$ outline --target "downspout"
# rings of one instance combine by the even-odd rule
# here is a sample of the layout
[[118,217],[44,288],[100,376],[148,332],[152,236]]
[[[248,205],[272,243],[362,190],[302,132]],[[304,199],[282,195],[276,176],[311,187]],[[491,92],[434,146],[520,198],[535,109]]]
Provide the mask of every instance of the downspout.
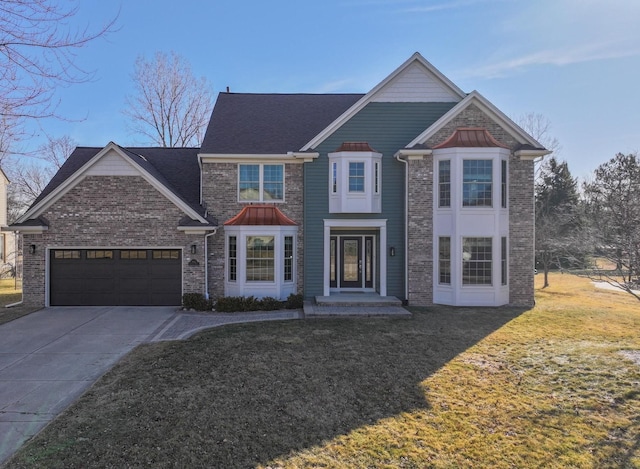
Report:
[[214,229],[211,233],[204,235],[204,251],[205,273],[205,299],[209,299],[208,273],[208,237],[216,234],[218,229]]
[[409,303],[408,302],[408,233],[408,201],[409,203],[408,194],[408,161],[404,160],[400,158],[401,154],[398,152],[394,155],[397,160],[405,165],[405,201],[404,199],[405,211],[404,215],[405,217],[405,225],[404,234],[405,238],[404,245],[404,274],[405,296],[405,302]]

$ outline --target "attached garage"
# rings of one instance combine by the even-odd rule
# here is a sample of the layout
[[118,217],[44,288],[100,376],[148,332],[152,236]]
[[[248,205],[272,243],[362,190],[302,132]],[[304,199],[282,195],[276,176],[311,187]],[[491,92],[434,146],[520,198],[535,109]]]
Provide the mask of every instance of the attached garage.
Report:
[[182,293],[182,252],[178,249],[54,249],[50,251],[49,289],[51,306],[141,306],[180,305]]

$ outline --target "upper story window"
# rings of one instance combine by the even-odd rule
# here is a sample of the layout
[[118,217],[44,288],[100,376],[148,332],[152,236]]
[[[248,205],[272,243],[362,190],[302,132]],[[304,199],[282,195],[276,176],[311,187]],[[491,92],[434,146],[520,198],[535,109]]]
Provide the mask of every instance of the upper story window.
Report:
[[501,160],[501,208],[507,208],[508,193],[507,176],[508,173],[507,162],[506,160]]
[[280,201],[284,200],[284,164],[239,164],[238,200],[243,201]]
[[463,160],[463,201],[462,205],[466,207],[473,206],[492,207],[493,165],[493,160],[477,160]]
[[438,201],[439,207],[450,207],[451,203],[451,168],[450,160],[443,160],[439,161],[438,168],[438,186],[439,196]]
[[349,192],[365,192],[365,162],[349,162]]
[[337,151],[329,154],[329,213],[381,213],[382,169],[381,154],[376,152],[366,143],[344,143]]

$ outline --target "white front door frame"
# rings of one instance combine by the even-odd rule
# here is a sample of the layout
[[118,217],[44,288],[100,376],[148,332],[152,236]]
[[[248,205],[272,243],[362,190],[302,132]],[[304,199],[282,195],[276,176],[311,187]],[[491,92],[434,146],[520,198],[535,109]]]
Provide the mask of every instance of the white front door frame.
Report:
[[324,248],[323,263],[324,267],[323,272],[323,296],[330,296],[330,241],[332,228],[351,229],[362,229],[373,228],[379,230],[379,259],[380,267],[379,274],[380,296],[387,296],[387,258],[386,254],[387,248],[387,231],[386,229],[387,219],[324,219]]

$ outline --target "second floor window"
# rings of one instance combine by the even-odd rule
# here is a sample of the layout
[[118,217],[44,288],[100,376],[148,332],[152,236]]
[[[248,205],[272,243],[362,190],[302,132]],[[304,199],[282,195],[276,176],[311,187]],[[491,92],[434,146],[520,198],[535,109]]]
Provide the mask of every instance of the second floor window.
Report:
[[349,162],[349,192],[365,192],[365,162]]
[[493,169],[492,160],[463,160],[463,206],[468,207],[473,207],[477,206],[484,207],[492,207],[492,173]]
[[239,174],[238,197],[240,201],[280,201],[284,200],[284,165],[280,164],[239,164]]

